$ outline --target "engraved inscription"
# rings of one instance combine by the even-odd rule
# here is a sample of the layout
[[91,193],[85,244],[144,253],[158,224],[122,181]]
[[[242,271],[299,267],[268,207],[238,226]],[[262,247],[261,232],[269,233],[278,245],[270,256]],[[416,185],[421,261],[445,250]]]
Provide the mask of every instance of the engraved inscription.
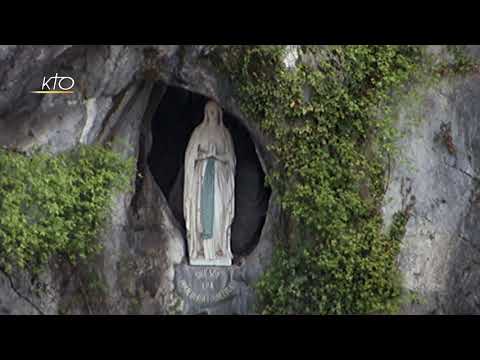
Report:
[[208,281],[201,283],[202,289],[208,290],[206,289],[212,289],[212,290],[214,289],[214,285],[213,282],[209,281]]
[[[213,295],[198,294],[193,291],[193,289],[189,286],[185,280],[181,280],[179,284],[182,289],[187,297],[194,302],[200,304],[206,304],[223,300],[229,297],[234,291],[234,287],[231,283],[217,293]],[[214,289],[213,282],[209,281],[202,283],[202,289]]]
[[196,271],[194,274],[195,278],[196,278],[199,280],[203,280],[210,279],[214,280],[218,278],[220,276],[220,272],[218,270],[214,269],[207,268],[199,271]]
[[199,307],[207,307],[219,302],[227,301],[236,295],[239,286],[237,281],[233,280],[232,273],[229,269],[218,267],[203,267],[184,265],[180,265],[176,267],[176,275],[175,277],[176,289],[179,293],[187,302],[188,306]]

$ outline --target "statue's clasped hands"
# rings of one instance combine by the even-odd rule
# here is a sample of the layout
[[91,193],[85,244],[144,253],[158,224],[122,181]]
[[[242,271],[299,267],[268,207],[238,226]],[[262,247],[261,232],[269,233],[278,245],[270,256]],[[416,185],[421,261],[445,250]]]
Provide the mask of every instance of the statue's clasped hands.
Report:
[[199,145],[198,150],[199,154],[203,154],[196,159],[196,161],[203,160],[205,160],[209,158],[212,158],[216,160],[220,161],[224,163],[228,163],[226,156],[221,154],[218,154],[216,150],[216,145],[214,144],[209,144],[208,150],[206,151],[202,150]]
[[204,160],[210,158],[217,158],[216,149],[215,144],[209,144],[208,150],[206,151],[201,149],[199,145],[198,149],[198,153],[202,155],[200,155],[198,156],[197,160]]
[[207,154],[207,158],[210,157],[214,157],[215,159],[216,155],[216,148],[215,144],[209,144],[209,149]]

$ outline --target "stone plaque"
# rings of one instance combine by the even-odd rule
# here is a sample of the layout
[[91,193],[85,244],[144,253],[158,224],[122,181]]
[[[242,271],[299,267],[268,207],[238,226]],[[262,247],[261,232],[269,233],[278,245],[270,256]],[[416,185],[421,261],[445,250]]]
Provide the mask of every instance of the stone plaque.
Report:
[[183,264],[176,266],[175,272],[175,284],[177,293],[184,301],[184,313],[200,313],[204,312],[221,314],[238,313],[247,313],[245,297],[249,292],[246,285],[242,280],[236,279],[235,267],[199,266],[192,266]]

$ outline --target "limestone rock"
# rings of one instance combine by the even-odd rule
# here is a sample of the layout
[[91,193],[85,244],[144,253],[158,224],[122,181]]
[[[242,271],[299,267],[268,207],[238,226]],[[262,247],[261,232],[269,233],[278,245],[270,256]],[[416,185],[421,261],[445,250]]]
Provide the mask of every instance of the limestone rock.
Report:
[[[102,302],[97,308],[74,300],[80,296],[81,285],[74,279],[69,282],[59,269],[51,268],[44,280],[48,289],[38,296],[22,273],[11,277],[0,274],[0,314],[59,313],[66,307],[70,313],[127,313],[154,314],[177,313],[251,313],[255,298],[252,286],[269,264],[276,242],[288,237],[287,223],[274,190],[268,197],[252,193],[241,195],[245,200],[243,213],[248,212],[251,204],[262,202],[262,227],[254,220],[238,218],[239,240],[234,241],[238,255],[234,267],[220,271],[223,284],[213,284],[214,290],[220,291],[233,284],[232,291],[218,302],[199,306],[178,288],[182,278],[189,287],[196,272],[186,266],[186,242],[178,212],[172,205],[179,194],[162,191],[163,184],[158,183],[156,173],[169,167],[166,157],[152,168],[149,156],[162,156],[153,152],[152,120],[169,86],[193,92],[216,101],[247,130],[258,160],[254,171],[250,161],[243,164],[245,174],[259,174],[258,167],[267,175],[273,162],[267,148],[269,141],[254,122],[241,112],[228,81],[206,59],[210,46],[149,45],[141,46],[37,46],[0,46],[0,146],[25,151],[35,145],[48,146],[52,152],[62,152],[82,143],[112,143],[126,156],[137,158],[137,176],[132,181],[132,190],[116,196],[110,222],[99,239],[106,249],[94,262],[95,269],[105,286]],[[399,143],[403,157],[393,161],[390,184],[383,209],[387,227],[391,217],[414,195],[415,199],[414,213],[408,224],[399,261],[407,288],[418,292],[425,301],[405,307],[405,313],[480,313],[480,260],[478,172],[480,161],[480,77],[476,74],[443,82],[438,88],[425,90],[426,95],[422,104],[402,103],[398,127],[406,133]],[[75,93],[70,96],[50,96],[29,93],[41,87],[43,76],[51,76],[56,72],[75,78]],[[285,61],[291,66],[298,60],[296,47],[292,47]],[[175,169],[168,177],[169,186],[175,188],[175,178],[181,178],[181,169]],[[246,186],[260,188],[256,176],[246,175]],[[423,121],[412,125],[412,111],[421,113]],[[480,47],[470,46],[471,53],[480,57]],[[246,240],[258,232],[255,243]],[[441,56],[443,48],[431,48]],[[184,106],[189,104],[186,96]]]
[[[477,222],[473,220],[478,214],[478,183],[480,131],[480,89],[479,74],[444,81],[435,89],[423,89],[422,104],[408,102],[399,105],[401,110],[398,125],[405,133],[399,143],[400,150],[391,174],[391,181],[385,200],[384,212],[387,226],[394,212],[402,209],[403,204],[413,196],[415,201],[413,215],[408,223],[399,261],[406,287],[417,294],[417,300],[403,309],[407,313],[480,313],[478,282],[480,271],[478,262],[480,243]],[[418,123],[413,122],[417,116],[421,117]]]

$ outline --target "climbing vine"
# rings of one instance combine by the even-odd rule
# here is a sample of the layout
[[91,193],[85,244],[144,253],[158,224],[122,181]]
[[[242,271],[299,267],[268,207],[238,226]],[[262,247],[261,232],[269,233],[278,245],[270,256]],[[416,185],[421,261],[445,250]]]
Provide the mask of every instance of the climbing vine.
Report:
[[281,246],[275,252],[270,268],[257,284],[260,312],[266,314],[335,314],[388,313],[397,311],[402,288],[396,261],[399,252],[400,242],[408,217],[403,213],[396,216],[392,231],[384,231],[380,210],[385,188],[385,168],[397,134],[393,125],[392,95],[406,92],[411,83],[420,78],[435,78],[457,71],[472,70],[471,63],[457,53],[453,62],[434,63],[422,46],[354,46],[304,46],[296,47],[302,58],[294,67],[287,68],[283,61],[288,50],[285,46],[240,46],[218,47],[211,52],[211,60],[229,77],[237,92],[243,112],[249,117],[258,121],[263,129],[273,140],[270,149],[275,156],[276,162],[268,177],[269,184],[277,189],[282,206],[298,223],[295,243]]
[[0,149],[0,227],[0,266],[3,271],[10,272],[14,269],[26,270],[33,275],[38,275],[54,257],[61,257],[74,264],[88,259],[102,248],[96,238],[108,217],[113,193],[127,188],[134,168],[134,161],[122,159],[120,155],[106,147],[82,145],[70,151],[57,155],[38,150],[29,155]]

